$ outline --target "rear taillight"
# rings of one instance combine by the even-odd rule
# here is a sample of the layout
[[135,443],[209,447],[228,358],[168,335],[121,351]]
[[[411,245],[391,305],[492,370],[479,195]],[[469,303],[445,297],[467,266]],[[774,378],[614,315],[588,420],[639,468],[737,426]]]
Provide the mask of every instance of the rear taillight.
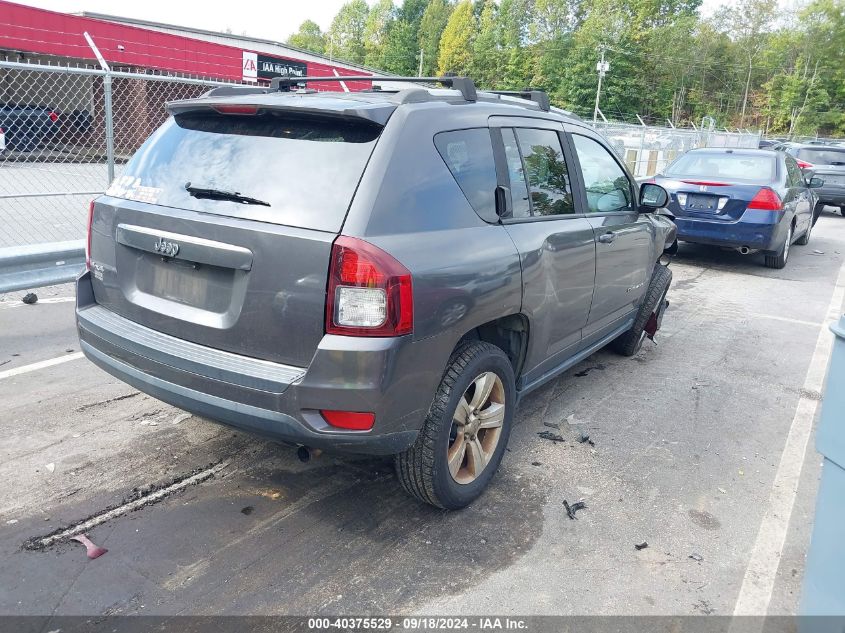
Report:
[[777,193],[767,187],[762,187],[748,204],[747,208],[750,209],[778,211],[782,209],[782,202]]
[[326,305],[325,333],[352,336],[388,337],[404,335],[413,331],[413,303],[411,274],[401,263],[380,249],[362,240],[346,236],[339,236],[332,247]]
[[49,119],[54,123],[57,122],[58,118],[59,118],[57,113],[52,111],[50,111],[48,115]]
[[796,160],[797,164],[799,168],[804,169],[813,168],[814,166],[813,164],[806,161],[800,160]]
[[95,204],[93,200],[89,204],[87,227],[86,256],[86,270],[91,270],[91,254],[92,232],[93,217]]
[[321,415],[330,426],[349,430],[370,430],[374,425],[375,416],[373,413],[327,410],[321,410]]

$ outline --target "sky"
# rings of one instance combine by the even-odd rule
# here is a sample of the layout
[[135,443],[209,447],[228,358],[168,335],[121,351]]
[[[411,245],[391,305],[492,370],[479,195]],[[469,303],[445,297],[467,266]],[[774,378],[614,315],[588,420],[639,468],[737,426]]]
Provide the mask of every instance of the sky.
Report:
[[[330,26],[331,20],[345,0],[286,0],[241,2],[184,0],[147,0],[127,2],[116,2],[112,0],[12,0],[18,3],[61,12],[77,12],[86,11],[128,17],[216,31],[222,31],[228,28],[235,34],[244,34],[258,38],[284,41],[305,19],[313,19],[324,31]],[[704,14],[710,14],[721,4],[731,0],[704,0],[702,8]]]

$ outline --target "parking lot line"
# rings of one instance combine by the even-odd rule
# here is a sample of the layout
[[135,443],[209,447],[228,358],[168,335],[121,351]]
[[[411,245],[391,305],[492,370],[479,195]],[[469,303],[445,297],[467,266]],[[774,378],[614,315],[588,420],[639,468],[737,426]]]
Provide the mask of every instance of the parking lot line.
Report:
[[82,352],[74,352],[58,357],[3,371],[0,371],[0,380],[27,373],[82,358],[85,356]]
[[[66,297],[50,297],[39,299],[38,304],[55,304],[73,302],[76,300],[76,296],[68,296]],[[6,309],[23,307],[32,308],[25,303],[18,301],[6,303],[0,304],[0,309]]]
[[828,362],[834,338],[828,326],[839,319],[845,297],[845,263],[840,270],[826,316],[821,328],[773,484],[769,499],[767,510],[761,523],[734,610],[734,615],[766,615],[769,606],[797,492],[807,448],[819,400],[811,396],[822,393]]

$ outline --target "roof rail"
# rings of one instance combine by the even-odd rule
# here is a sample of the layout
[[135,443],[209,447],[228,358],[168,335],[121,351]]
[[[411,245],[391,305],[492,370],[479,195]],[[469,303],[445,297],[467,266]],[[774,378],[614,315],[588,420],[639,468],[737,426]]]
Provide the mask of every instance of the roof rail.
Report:
[[372,81],[380,83],[391,82],[426,83],[438,83],[446,87],[458,90],[466,101],[477,101],[476,87],[472,79],[467,77],[448,76],[438,77],[392,77],[370,76],[307,76],[305,77],[277,77],[271,80],[270,90],[278,90],[285,91],[300,83],[309,81],[320,82]]
[[540,109],[544,111],[550,111],[550,101],[548,95],[545,91],[532,89],[526,89],[521,91],[500,91],[494,90],[484,91],[503,96],[513,96],[522,98],[537,103]]

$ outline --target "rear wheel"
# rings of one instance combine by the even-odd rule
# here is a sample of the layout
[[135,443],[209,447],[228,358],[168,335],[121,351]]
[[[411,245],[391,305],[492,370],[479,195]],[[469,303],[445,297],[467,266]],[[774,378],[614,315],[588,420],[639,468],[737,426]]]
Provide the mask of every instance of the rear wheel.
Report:
[[801,245],[803,246],[808,244],[810,239],[813,226],[814,222],[811,222],[804,234],[795,242],[797,245]]
[[667,266],[656,264],[646,295],[643,300],[631,329],[613,341],[611,346],[616,352],[625,356],[633,356],[640,350],[647,335],[646,327],[653,316],[656,318],[670,286],[672,278],[672,273]]
[[446,509],[457,509],[467,506],[483,492],[500,464],[509,437],[515,403],[514,375],[510,360],[500,348],[487,343],[475,341],[461,346],[453,353],[417,440],[411,448],[396,456],[395,464],[398,477],[405,491],[422,501]]
[[788,260],[789,252],[792,240],[793,232],[793,228],[790,224],[786,239],[778,254],[765,256],[765,265],[770,268],[779,269],[784,268]]

